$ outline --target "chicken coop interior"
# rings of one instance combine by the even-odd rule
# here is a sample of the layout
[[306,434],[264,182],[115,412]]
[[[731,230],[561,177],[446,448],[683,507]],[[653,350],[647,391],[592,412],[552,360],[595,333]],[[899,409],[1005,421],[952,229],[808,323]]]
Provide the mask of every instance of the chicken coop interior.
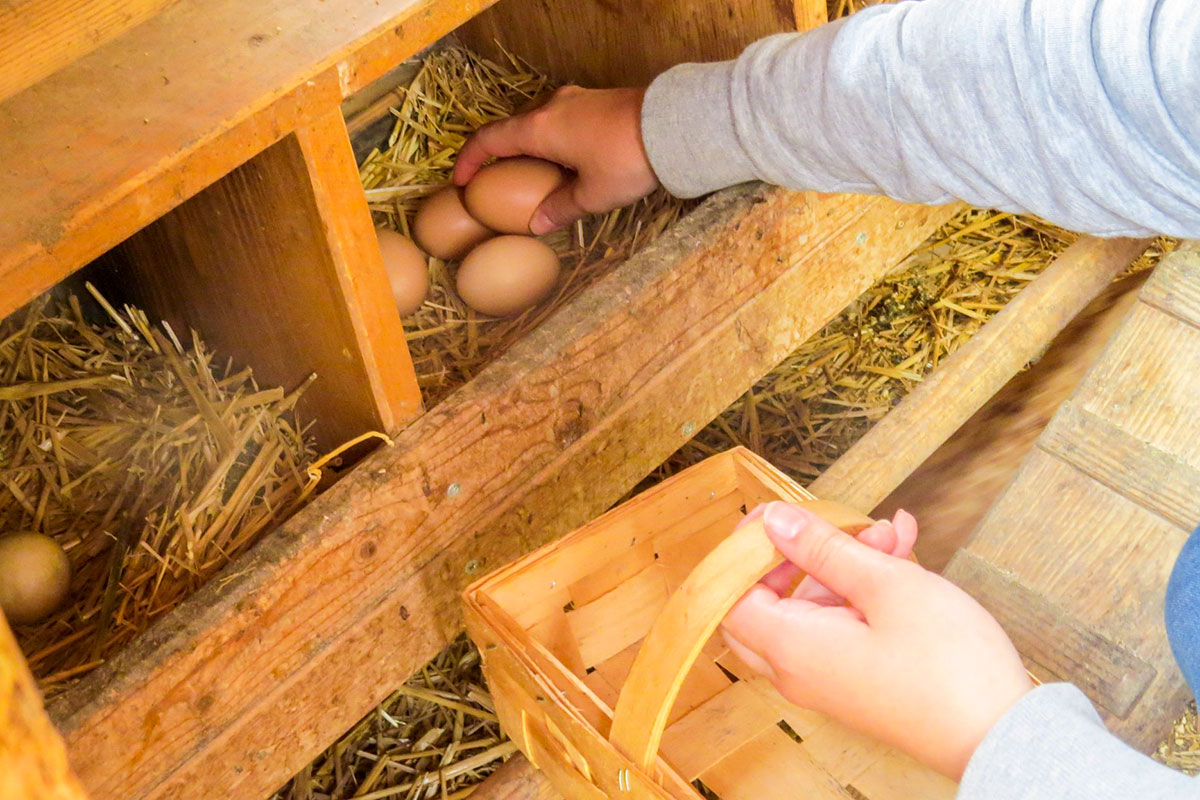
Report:
[[[395,239],[423,238],[417,213],[448,184],[456,155],[475,129],[541,103],[560,86],[638,86],[676,63],[727,59],[766,34],[811,29],[869,4],[855,0],[579,2],[550,0],[289,0],[251,5],[225,0],[84,0],[66,9],[43,0],[18,0],[0,14],[0,197],[0,580],[7,538],[50,537],[58,595],[42,614],[0,616],[0,798],[363,800],[549,800],[563,796],[771,800],[795,785],[828,800],[952,799],[956,785],[898,751],[788,702],[711,638],[719,614],[683,656],[664,633],[675,594],[709,567],[748,508],[769,499],[830,502],[880,519],[903,507],[923,520],[916,559],[969,591],[1005,628],[1037,681],[1074,681],[1122,739],[1176,767],[1200,769],[1200,729],[1161,627],[1163,584],[1200,508],[1200,441],[1186,424],[1200,412],[1200,250],[1193,241],[1090,238],[1011,212],[741,185],[692,201],[664,192],[520,245],[547,263],[537,293],[513,306],[467,284],[469,260],[507,235],[445,257],[416,255],[421,284],[410,308],[401,303]],[[633,667],[643,641],[681,660],[669,681]],[[629,707],[657,679],[671,685],[656,729]]]

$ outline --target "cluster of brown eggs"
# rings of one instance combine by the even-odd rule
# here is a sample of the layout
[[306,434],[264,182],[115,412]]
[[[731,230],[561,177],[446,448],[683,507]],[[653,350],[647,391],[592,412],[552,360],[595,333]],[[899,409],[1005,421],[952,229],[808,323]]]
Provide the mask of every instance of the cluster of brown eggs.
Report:
[[460,260],[454,284],[463,302],[476,311],[492,316],[511,316],[528,309],[549,295],[558,281],[560,261],[551,248],[529,234],[533,214],[545,198],[563,184],[567,174],[555,163],[533,158],[505,158],[482,168],[464,188],[448,185],[427,198],[416,214],[411,227],[416,243],[387,228],[376,231],[396,304],[403,317],[418,310],[429,292],[429,277],[425,254],[444,260]]

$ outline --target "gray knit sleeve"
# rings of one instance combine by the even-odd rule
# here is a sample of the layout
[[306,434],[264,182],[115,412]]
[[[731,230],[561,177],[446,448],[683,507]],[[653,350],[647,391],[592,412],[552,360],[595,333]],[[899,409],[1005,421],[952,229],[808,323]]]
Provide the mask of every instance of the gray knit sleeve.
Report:
[[888,194],[904,201],[935,204],[961,198],[975,205],[1036,214],[1073,229],[1100,235],[1167,234],[1200,237],[1200,5],[1191,0],[925,0],[881,5],[805,34],[785,34],[758,41],[733,62],[675,67],[662,75],[649,87],[643,111],[643,137],[653,168],[669,191],[688,197],[753,178],[800,189]]
[[1028,694],[1001,718],[974,753],[961,782],[957,800],[1179,800],[1200,798],[1200,783],[1157,762],[1125,745],[1108,731],[1087,698],[1071,684],[1047,684]]

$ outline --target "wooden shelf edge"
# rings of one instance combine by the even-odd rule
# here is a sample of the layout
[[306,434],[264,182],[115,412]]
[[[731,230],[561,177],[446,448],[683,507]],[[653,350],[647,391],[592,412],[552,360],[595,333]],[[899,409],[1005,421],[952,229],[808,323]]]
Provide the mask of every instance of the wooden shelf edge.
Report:
[[[251,13],[237,0],[178,0],[156,16],[0,104],[0,162],[6,163],[6,194],[0,201],[0,317],[6,316],[79,268],[191,197],[255,155],[322,114],[336,110],[343,99],[471,18],[496,0],[408,0],[400,6],[349,0],[304,0],[282,9],[266,3]],[[207,31],[212,36],[180,37],[178,31]],[[247,78],[230,84],[230,73]]]

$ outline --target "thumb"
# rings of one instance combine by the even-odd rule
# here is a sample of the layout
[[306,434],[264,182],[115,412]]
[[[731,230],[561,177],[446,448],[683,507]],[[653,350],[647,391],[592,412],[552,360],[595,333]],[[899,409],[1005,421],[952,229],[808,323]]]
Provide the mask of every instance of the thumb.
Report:
[[869,618],[879,604],[882,595],[893,581],[892,573],[897,565],[907,563],[884,554],[861,542],[809,511],[784,502],[771,502],[764,510],[763,521],[768,537],[785,557],[814,579],[845,599]]
[[588,212],[581,206],[577,198],[580,180],[576,178],[565,183],[545,198],[535,211],[530,223],[530,229],[533,234],[540,235],[565,227],[576,220],[586,216]]

